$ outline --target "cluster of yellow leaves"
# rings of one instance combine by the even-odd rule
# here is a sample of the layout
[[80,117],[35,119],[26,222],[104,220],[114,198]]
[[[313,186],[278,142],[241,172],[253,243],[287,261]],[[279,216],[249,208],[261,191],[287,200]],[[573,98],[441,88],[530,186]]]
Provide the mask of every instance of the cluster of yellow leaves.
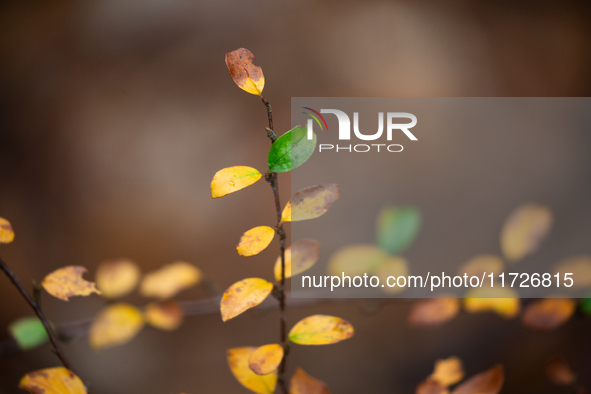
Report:
[[87,391],[81,379],[71,371],[62,367],[57,367],[34,371],[24,376],[20,381],[19,388],[28,391],[33,394],[87,394]]
[[[449,388],[462,380],[464,376],[462,364],[460,359],[456,357],[451,357],[443,360],[438,360],[435,364],[434,372],[424,381],[417,386],[416,394],[450,394]],[[490,369],[475,375],[460,384],[451,391],[451,394],[496,394],[500,392],[504,381],[504,375],[502,366],[498,365]]]

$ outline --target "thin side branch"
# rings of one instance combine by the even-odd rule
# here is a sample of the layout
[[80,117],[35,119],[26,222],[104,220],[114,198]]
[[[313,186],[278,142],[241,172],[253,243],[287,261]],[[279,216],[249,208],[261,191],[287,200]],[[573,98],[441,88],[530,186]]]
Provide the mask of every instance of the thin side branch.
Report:
[[16,275],[4,261],[0,258],[0,267],[14,285],[29,304],[42,323],[48,335],[50,341],[53,347],[53,351],[59,359],[64,367],[72,371],[73,370],[69,362],[60,347],[55,334],[50,324],[40,306],[24,287],[19,279]]

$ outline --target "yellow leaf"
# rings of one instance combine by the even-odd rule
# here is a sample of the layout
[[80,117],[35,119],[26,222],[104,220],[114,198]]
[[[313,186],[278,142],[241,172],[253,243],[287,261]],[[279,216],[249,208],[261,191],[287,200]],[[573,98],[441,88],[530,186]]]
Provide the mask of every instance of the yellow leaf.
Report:
[[144,313],[144,317],[147,323],[157,328],[164,330],[175,330],[181,325],[184,316],[181,308],[177,302],[173,301],[162,303],[151,303],[147,305]]
[[97,269],[96,278],[97,288],[101,291],[103,296],[110,299],[121,297],[131,292],[136,287],[140,277],[140,271],[137,265],[132,261],[124,259],[106,261],[101,263]]
[[524,204],[513,211],[505,221],[501,234],[501,248],[507,260],[514,262],[520,260],[524,257],[536,251],[540,243],[550,230],[553,222],[552,213],[548,207],[535,204]]
[[492,273],[495,278],[504,271],[504,262],[500,257],[493,255],[478,255],[471,259],[458,270],[458,274],[462,277],[465,273],[469,277],[473,276],[482,277],[486,273],[487,276]]
[[516,292],[510,288],[496,287],[483,287],[481,288],[474,288],[468,291],[464,300],[464,306],[467,311],[471,313],[486,311],[493,311],[505,318],[513,318],[520,312],[520,300]]
[[14,233],[12,226],[9,221],[5,219],[0,217],[0,243],[11,243],[14,239],[15,234]]
[[537,300],[528,305],[524,312],[522,319],[523,324],[530,328],[540,330],[552,330],[565,323],[573,314],[576,308],[576,304],[573,299],[559,298],[546,298],[548,299]]
[[233,166],[235,167],[224,168],[216,173],[211,183],[211,194],[212,198],[218,198],[242,189],[253,184],[259,180],[262,176],[260,172],[253,168],[245,166]]
[[475,375],[456,387],[452,394],[496,394],[500,392],[504,382],[504,375],[503,368],[500,364],[488,370]]
[[416,302],[411,306],[411,311],[408,318],[409,324],[417,326],[432,326],[440,324],[449,320],[456,316],[459,311],[460,303],[457,298],[435,298]]
[[90,344],[94,349],[98,349],[123,344],[129,341],[140,331],[144,324],[143,314],[138,309],[131,305],[125,304],[114,304],[103,309],[94,319],[90,328],[89,335],[89,340]]
[[[405,287],[399,287],[398,285],[390,287],[387,285],[388,277],[392,276],[396,278],[400,276],[408,277],[408,266],[407,262],[404,258],[396,256],[390,256],[383,261],[375,271],[375,275],[380,279],[380,283],[386,284],[385,286],[381,288],[385,293],[392,294],[396,294],[405,290]],[[394,285],[394,281],[390,279],[390,284]]]
[[554,275],[558,273],[560,277],[564,277],[564,273],[572,273],[571,277],[575,278],[572,285],[571,289],[583,289],[591,287],[591,256],[577,256],[568,258],[559,262],[554,268]]
[[71,371],[62,367],[51,368],[39,370],[29,373],[22,378],[19,385],[20,389],[29,391],[34,394],[87,394],[87,391],[81,379]]
[[291,201],[288,201],[282,213],[281,221],[284,222],[291,222]]
[[334,253],[331,257],[328,264],[328,274],[335,276],[341,276],[342,274],[350,276],[364,275],[366,273],[373,273],[382,262],[386,260],[389,256],[384,250],[372,244],[355,244],[343,248]]
[[140,293],[146,297],[155,297],[160,299],[164,299],[172,297],[182,290],[189,288],[199,283],[202,277],[201,271],[196,267],[186,262],[179,261],[165,266],[153,272],[146,275],[143,280],[140,287]]
[[87,296],[93,293],[101,294],[100,290],[97,290],[94,283],[85,280],[81,277],[88,270],[81,266],[67,266],[53,272],[46,276],[42,283],[43,288],[50,294],[55,297],[63,300],[68,301],[69,297],[76,296]]
[[278,344],[270,344],[259,347],[251,353],[249,360],[249,368],[258,375],[267,375],[278,369],[284,355],[284,350],[282,346]]
[[263,376],[255,374],[249,367],[249,361],[251,354],[257,349],[254,347],[241,347],[228,350],[227,355],[230,368],[235,377],[243,386],[252,391],[259,394],[273,394],[274,392],[277,381],[277,371]]
[[[295,275],[297,275],[309,269],[318,261],[320,244],[316,241],[311,239],[303,239],[291,245],[285,252],[285,278],[289,278]],[[274,271],[275,279],[280,282],[281,278],[281,256],[279,256],[275,264]]]
[[253,307],[258,305],[265,300],[272,290],[273,284],[262,279],[258,278],[248,278],[235,283],[224,292],[221,302],[221,310],[222,320],[226,321],[235,317],[245,311]]
[[330,394],[328,387],[325,383],[312,377],[300,368],[297,368],[292,377],[290,384],[289,394]]
[[272,228],[267,226],[259,226],[245,232],[242,236],[237,247],[237,252],[241,255],[246,257],[256,255],[262,251],[270,244],[274,237],[276,231]]
[[257,95],[261,95],[264,87],[265,81],[261,67],[257,66],[253,64],[255,57],[248,49],[241,48],[225,54],[226,56],[225,61],[230,73],[232,80],[242,89],[249,93]]
[[439,382],[443,387],[447,387],[456,383],[457,383],[463,379],[464,373],[461,360],[457,357],[450,357],[446,359],[437,360],[435,364],[435,368],[433,374],[428,378]]
[[333,202],[339,198],[340,193],[338,184],[325,184],[323,185],[318,185],[306,188],[296,192],[289,203],[290,209],[290,221],[301,221],[316,218],[324,214],[329,209]]
[[336,343],[349,338],[353,336],[354,330],[351,324],[338,317],[323,315],[312,315],[300,321],[293,327],[289,333],[289,340],[295,343],[305,345],[320,345]]

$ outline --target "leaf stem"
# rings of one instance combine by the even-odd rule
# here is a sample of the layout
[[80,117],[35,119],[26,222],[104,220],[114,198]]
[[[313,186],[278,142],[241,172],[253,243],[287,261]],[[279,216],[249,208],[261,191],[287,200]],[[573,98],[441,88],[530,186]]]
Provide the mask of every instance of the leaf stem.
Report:
[[21,294],[29,304],[42,323],[48,335],[50,341],[53,347],[52,351],[59,359],[64,367],[73,372],[71,365],[60,347],[56,336],[49,322],[37,301],[30,295],[14,272],[11,269],[1,258],[0,260],[0,268],[7,276]]
[[[278,174],[272,171],[269,175],[268,180],[273,192],[274,196],[277,219],[276,231],[280,239],[281,267],[281,278],[279,288],[280,330],[280,341],[284,349],[284,356],[278,369],[278,382],[283,394],[288,394],[287,383],[285,377],[286,361],[289,350],[289,344],[287,338],[287,315],[285,298],[285,244],[286,234],[282,227],[281,214],[281,207],[279,195]],[[262,101],[266,107],[267,111],[269,126],[266,130],[272,144],[276,141],[277,137],[273,127],[273,119],[272,108],[269,102],[262,96]]]

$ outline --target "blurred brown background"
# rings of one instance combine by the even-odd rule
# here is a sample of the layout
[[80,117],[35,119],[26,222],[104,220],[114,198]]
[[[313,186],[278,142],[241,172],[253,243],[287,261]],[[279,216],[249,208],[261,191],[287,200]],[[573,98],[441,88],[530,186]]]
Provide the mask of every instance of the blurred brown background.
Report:
[[[283,131],[289,128],[291,96],[588,96],[591,91],[591,8],[585,1],[499,1],[489,4],[473,1],[371,1],[283,2],[261,1],[110,1],[4,2],[0,7],[0,215],[13,222],[17,236],[14,244],[2,247],[1,254],[26,284],[63,265],[84,265],[92,274],[99,261],[122,256],[136,260],[146,272],[180,258],[198,265],[221,289],[248,275],[269,278],[276,247],[248,261],[236,255],[234,247],[243,230],[275,220],[270,189],[263,183],[215,202],[209,195],[210,179],[219,168],[240,164],[265,169],[267,149],[265,109],[257,98],[239,90],[230,80],[223,54],[239,47],[250,48],[263,68],[267,83],[264,94],[274,106],[276,130]],[[494,315],[462,316],[436,330],[409,330],[404,322],[408,303],[390,304],[369,315],[361,302],[292,309],[290,322],[319,311],[340,316],[352,322],[358,332],[354,339],[335,346],[294,348],[288,369],[298,366],[328,383],[334,393],[408,393],[431,372],[435,359],[458,354],[465,362],[468,375],[504,362],[507,379],[504,392],[539,393],[569,392],[553,387],[542,374],[545,361],[554,354],[564,354],[580,374],[590,370],[591,319],[575,319],[555,333],[534,333]],[[254,312],[224,324],[217,314],[189,319],[173,334],[146,329],[128,345],[94,353],[83,339],[64,346],[67,354],[94,393],[207,393],[248,392],[235,381],[226,365],[225,350],[230,347],[271,343],[279,336],[276,312]],[[19,377],[32,370],[57,365],[57,359],[45,348],[0,358],[0,393],[16,393]],[[90,317],[104,305],[98,296],[64,302],[44,297],[44,307],[54,322]],[[5,278],[0,277],[0,328],[31,311]],[[282,201],[289,199],[289,176],[281,177]],[[202,288],[182,293],[184,300],[205,296]],[[130,297],[129,302],[142,303],[142,298]],[[589,376],[581,376],[589,388]]]

